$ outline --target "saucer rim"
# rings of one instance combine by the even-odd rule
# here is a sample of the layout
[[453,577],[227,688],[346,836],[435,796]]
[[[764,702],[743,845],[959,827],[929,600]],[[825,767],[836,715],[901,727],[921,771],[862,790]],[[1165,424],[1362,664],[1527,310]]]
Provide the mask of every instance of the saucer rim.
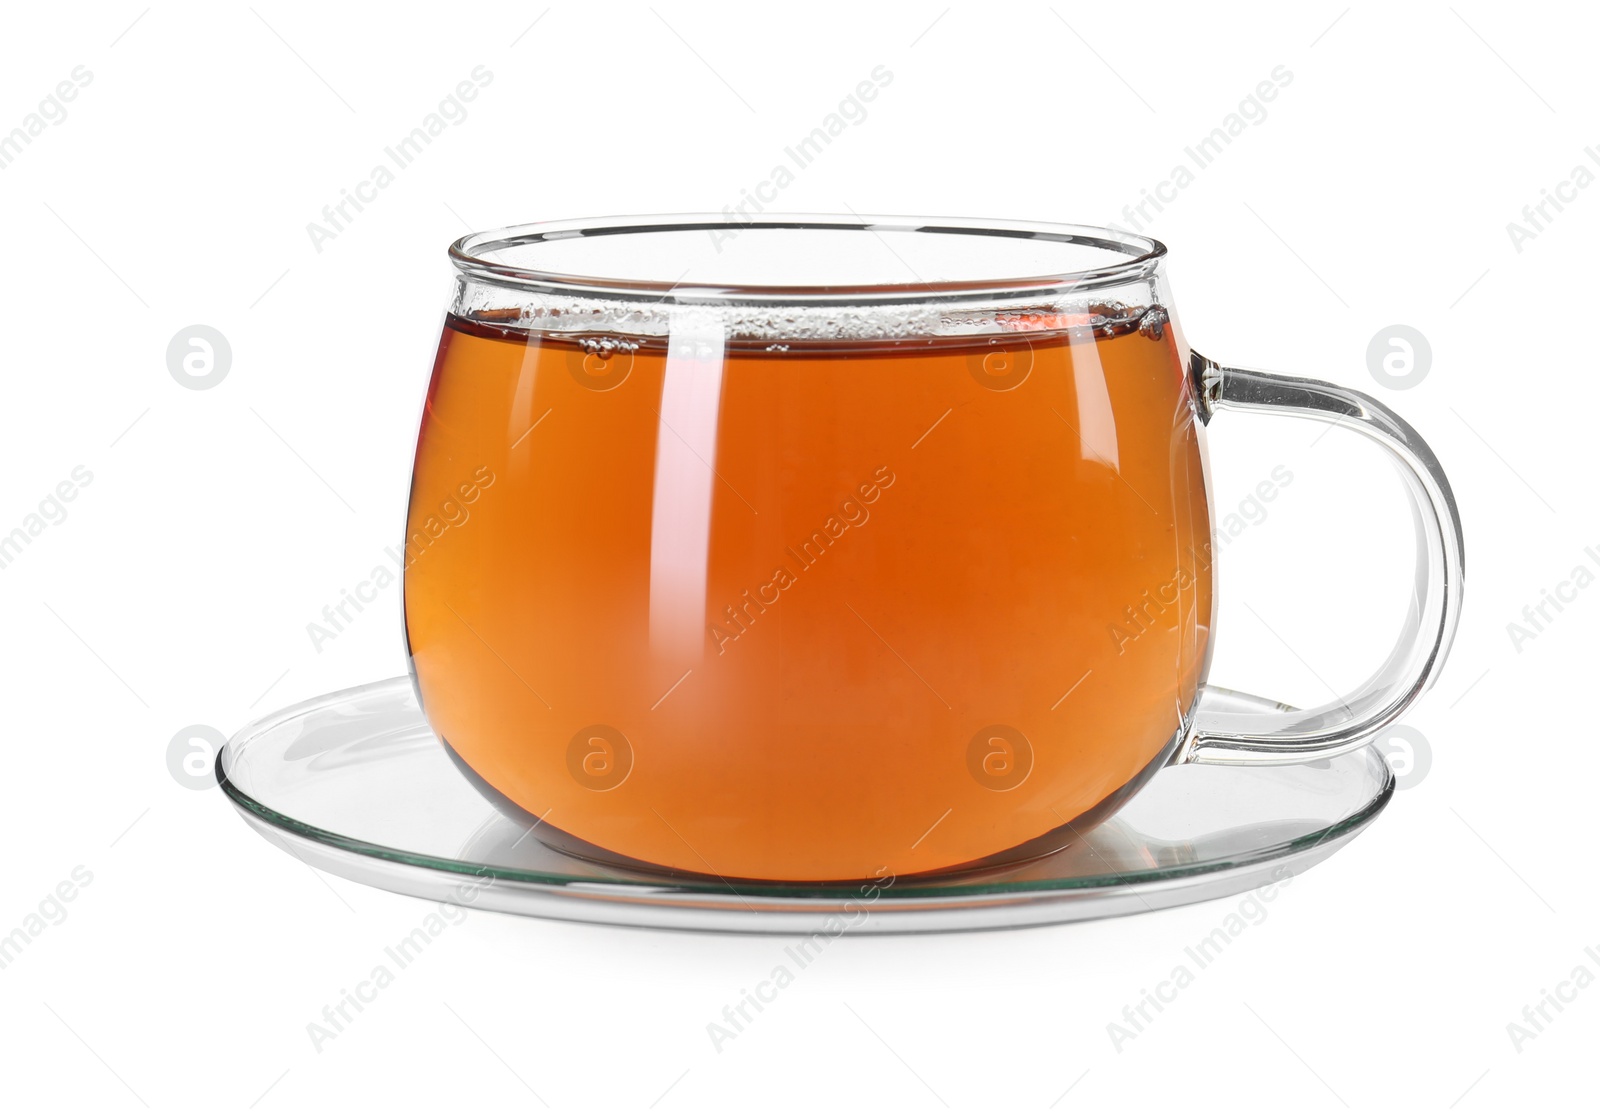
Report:
[[[447,900],[463,878],[487,881],[466,906],[576,921],[675,928],[792,931],[816,924],[818,916],[838,916],[848,904],[862,905],[861,889],[872,880],[820,885],[805,882],[684,880],[671,878],[602,880],[427,855],[340,834],[286,815],[251,796],[229,775],[229,768],[253,739],[315,709],[349,699],[414,688],[411,678],[404,675],[321,694],[258,718],[237,731],[216,753],[214,770],[218,786],[246,822],[264,837],[285,836],[327,871],[402,894]],[[929,925],[922,929],[978,929],[1103,917],[1214,898],[1247,890],[1279,865],[1295,873],[1323,860],[1363,830],[1391,803],[1396,787],[1394,772],[1370,743],[1362,746],[1383,771],[1381,786],[1361,807],[1325,827],[1238,854],[1129,872],[1019,880],[994,879],[942,880],[927,877],[882,893],[869,904],[872,913],[897,918],[968,913],[960,925]],[[1062,901],[1106,908],[1069,914],[1058,908],[1045,918],[992,917],[992,913]],[[696,918],[640,917],[651,911],[697,912]],[[1240,698],[1276,706],[1267,699],[1241,694]],[[744,925],[752,917],[772,925]],[[919,928],[879,926],[880,931]],[[617,913],[626,906],[632,917]]]

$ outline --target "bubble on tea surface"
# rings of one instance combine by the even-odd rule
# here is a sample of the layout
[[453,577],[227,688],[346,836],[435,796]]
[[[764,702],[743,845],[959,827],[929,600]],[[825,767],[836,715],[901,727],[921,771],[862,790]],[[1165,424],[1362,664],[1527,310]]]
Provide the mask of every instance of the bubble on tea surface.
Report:
[[[1159,306],[1090,298],[1065,292],[1001,309],[975,298],[972,304],[929,302],[853,305],[761,304],[702,298],[680,306],[668,301],[641,303],[590,295],[552,293],[520,295],[516,306],[503,306],[504,292],[487,286],[470,286],[458,295],[452,312],[462,317],[590,344],[589,355],[604,359],[604,342],[669,337],[687,312],[710,314],[721,326],[726,340],[792,347],[810,343],[896,341],[933,338],[994,339],[1002,341],[1021,335],[1072,332],[1105,339],[1120,336],[1143,327],[1158,337],[1169,317]],[[578,380],[588,386],[609,376],[612,369],[591,363]]]
[[1006,724],[993,724],[983,727],[970,738],[966,753],[967,768],[973,779],[988,790],[1002,792],[1014,789],[1026,781],[1034,766],[1034,751],[1030,742],[1020,730]]
[[568,356],[569,371],[577,383],[590,390],[602,392],[613,390],[625,382],[631,372],[638,343],[627,338],[605,337],[587,337],[579,339],[579,347]]
[[1431,346],[1424,334],[1414,327],[1402,324],[1394,324],[1379,330],[1369,342],[1366,355],[1369,372],[1375,381],[1381,385],[1396,390],[1407,390],[1418,385],[1429,374],[1432,359]]
[[614,789],[626,781],[634,766],[634,752],[629,740],[620,730],[608,725],[597,723],[580,728],[570,739],[567,751],[567,765],[569,773],[578,784],[589,790],[602,792]]
[[1163,339],[1166,327],[1169,320],[1168,315],[1164,308],[1160,306],[1152,306],[1139,318],[1139,332],[1148,339],[1157,340]]

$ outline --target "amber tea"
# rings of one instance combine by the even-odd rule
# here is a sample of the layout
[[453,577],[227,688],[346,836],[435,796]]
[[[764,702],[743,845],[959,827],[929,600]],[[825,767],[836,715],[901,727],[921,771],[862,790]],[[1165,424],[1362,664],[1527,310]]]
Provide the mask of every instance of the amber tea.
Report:
[[493,313],[448,318],[427,397],[411,494],[404,616],[414,676],[429,722],[476,777],[540,825],[535,834],[579,852],[734,879],[842,880],[943,870],[1053,850],[1112,807],[1176,747],[1195,702],[1210,644],[1212,585],[1203,456],[1185,355],[1161,308],[1112,305],[995,317],[981,333],[914,340],[820,338],[787,344],[729,339],[713,320],[684,319],[665,337],[540,332]]

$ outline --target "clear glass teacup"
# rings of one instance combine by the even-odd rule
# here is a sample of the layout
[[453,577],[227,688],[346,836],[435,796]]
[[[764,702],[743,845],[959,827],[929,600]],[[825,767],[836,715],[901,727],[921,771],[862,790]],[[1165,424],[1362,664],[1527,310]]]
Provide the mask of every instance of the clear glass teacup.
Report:
[[[425,715],[466,773],[546,842],[591,858],[729,878],[823,882],[961,870],[1058,850],[1169,763],[1297,763],[1355,748],[1398,719],[1438,672],[1460,613],[1463,541],[1447,479],[1416,431],[1368,396],[1329,384],[1222,367],[1189,350],[1174,313],[1158,241],[1081,225],[771,215],[745,222],[693,215],[536,224],[469,236],[451,247],[457,282],[427,397],[411,491],[404,596],[410,665]],[[1239,715],[1206,698],[1215,601],[1204,427],[1223,408],[1296,414],[1359,429],[1391,452],[1408,481],[1418,533],[1417,589],[1400,641],[1381,668],[1357,691],[1317,709]]]

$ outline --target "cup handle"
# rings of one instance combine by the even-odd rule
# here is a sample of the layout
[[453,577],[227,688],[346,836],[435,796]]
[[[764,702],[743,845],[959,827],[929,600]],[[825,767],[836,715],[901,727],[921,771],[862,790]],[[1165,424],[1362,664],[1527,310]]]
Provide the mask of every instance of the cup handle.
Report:
[[1202,423],[1224,410],[1291,415],[1337,424],[1366,435],[1389,451],[1410,495],[1417,540],[1415,586],[1403,631],[1388,658],[1368,680],[1343,698],[1311,709],[1242,713],[1224,690],[1202,690],[1187,740],[1173,762],[1243,765],[1293,764],[1335,756],[1359,747],[1396,722],[1436,678],[1457,628],[1462,601],[1464,567],[1462,530],[1452,489],[1432,450],[1409,424],[1367,394],[1321,381],[1225,367],[1194,353],[1191,364]]

